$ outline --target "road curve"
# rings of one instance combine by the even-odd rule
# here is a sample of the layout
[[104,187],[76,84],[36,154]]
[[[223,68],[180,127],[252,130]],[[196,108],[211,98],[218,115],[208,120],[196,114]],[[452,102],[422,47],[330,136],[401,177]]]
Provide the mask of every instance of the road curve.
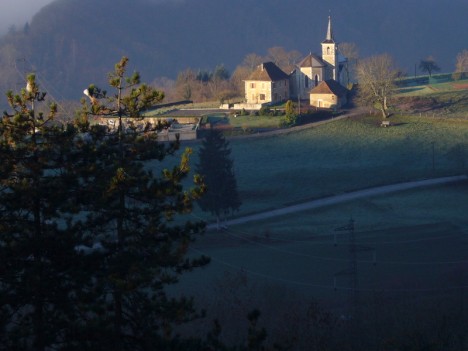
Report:
[[[223,225],[227,226],[241,224],[254,221],[263,220],[275,217],[312,209],[338,204],[366,197],[380,195],[417,188],[444,184],[467,180],[468,180],[468,175],[460,175],[458,176],[454,176],[428,179],[388,185],[360,190],[347,193],[324,198],[313,200],[298,204],[241,217],[223,222]],[[207,230],[216,229],[216,223],[207,224]]]

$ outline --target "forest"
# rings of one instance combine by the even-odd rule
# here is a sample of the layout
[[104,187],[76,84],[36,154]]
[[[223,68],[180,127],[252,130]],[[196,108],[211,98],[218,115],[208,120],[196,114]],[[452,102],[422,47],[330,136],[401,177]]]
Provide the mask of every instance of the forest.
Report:
[[[132,65],[150,81],[163,79],[176,80],[178,74],[188,69],[195,71],[212,71],[221,64],[232,74],[249,53],[266,56],[269,48],[282,47],[288,52],[297,51],[305,54],[318,51],[326,33],[327,16],[332,13],[335,37],[338,42],[355,42],[362,57],[385,53],[392,55],[401,69],[412,75],[415,67],[423,57],[433,56],[443,72],[454,72],[455,56],[465,48],[453,34],[467,32],[464,15],[468,10],[466,1],[458,0],[445,4],[435,0],[425,1],[423,7],[416,0],[402,4],[385,1],[358,0],[351,4],[338,0],[330,4],[298,0],[286,3],[278,0],[269,1],[267,6],[261,6],[253,0],[239,2],[210,0],[192,1],[156,1],[138,0],[131,3],[122,0],[82,1],[58,0],[45,7],[33,17],[30,23],[12,28],[0,41],[0,90],[5,91],[12,88],[20,88],[19,83],[27,72],[36,72],[43,85],[57,100],[78,99],[89,82],[102,85],[105,81],[104,77],[115,58],[124,55],[133,58]],[[437,12],[437,25],[433,24]]]

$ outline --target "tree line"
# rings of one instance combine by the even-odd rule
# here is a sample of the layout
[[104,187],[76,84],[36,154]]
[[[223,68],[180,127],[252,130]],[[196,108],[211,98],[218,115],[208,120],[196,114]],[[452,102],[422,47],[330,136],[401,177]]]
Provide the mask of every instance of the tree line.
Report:
[[[155,80],[155,84],[164,86],[169,92],[170,99],[175,100],[211,101],[228,102],[234,99],[243,99],[244,91],[244,82],[261,62],[272,61],[285,72],[293,72],[303,55],[298,50],[288,51],[281,47],[271,47],[264,56],[253,53],[247,54],[241,64],[237,66],[232,74],[222,65],[218,65],[212,71],[187,69],[179,73],[176,82],[161,81]],[[358,100],[363,104],[375,106],[381,111],[384,118],[388,118],[388,101],[395,90],[395,80],[410,75],[399,69],[391,55],[383,54],[360,59],[359,49],[355,43],[344,42],[339,44],[338,50],[348,61],[344,68],[347,72],[348,84],[352,82],[359,82],[360,91]],[[456,60],[455,71],[453,75],[454,79],[462,79],[468,70],[468,51],[464,50],[457,55]],[[436,60],[432,55],[420,60],[417,66],[422,73],[426,73],[430,76],[441,70]]]

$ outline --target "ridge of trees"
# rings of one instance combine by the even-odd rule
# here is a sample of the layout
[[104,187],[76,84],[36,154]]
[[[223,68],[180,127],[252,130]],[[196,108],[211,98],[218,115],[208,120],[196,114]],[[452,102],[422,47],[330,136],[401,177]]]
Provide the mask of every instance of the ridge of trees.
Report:
[[[76,99],[77,87],[83,87],[96,77],[103,77],[106,71],[113,63],[113,57],[132,56],[144,75],[151,79],[167,77],[173,79],[188,66],[195,70],[199,67],[213,67],[222,61],[232,72],[245,53],[254,51],[263,52],[274,46],[316,51],[325,34],[326,20],[309,21],[308,11],[291,11],[290,5],[276,1],[266,8],[256,8],[251,0],[244,3],[204,0],[200,3],[173,1],[134,1],[131,11],[117,11],[110,13],[107,9],[128,5],[122,1],[103,0],[98,3],[88,0],[78,2],[68,1],[55,1],[36,14],[26,27],[20,25],[0,39],[0,72],[2,86],[0,92],[18,84],[19,77],[15,69],[15,60],[28,59],[25,70],[22,63],[16,62],[23,73],[35,71],[39,78],[52,82],[56,87],[48,87],[49,94],[56,94],[59,100]],[[377,52],[392,52],[397,60],[408,66],[408,53],[421,57],[422,46],[414,45],[414,39],[426,44],[428,52],[435,53],[437,45],[452,34],[449,26],[432,27],[433,13],[439,13],[440,17],[465,26],[463,16],[466,5],[463,1],[454,2],[451,7],[443,6],[439,1],[431,0],[422,8],[416,4],[409,4],[406,13],[392,3],[383,2],[377,6],[368,6],[368,0],[359,0],[352,6],[340,6],[334,22],[338,41],[363,40],[358,44],[369,43],[367,50],[363,50],[362,55],[368,56],[370,47]],[[448,67],[459,48],[459,44],[454,41],[444,41],[445,49],[438,54],[442,67]],[[302,0],[295,4],[295,9],[310,8],[310,2]],[[319,3],[314,10],[318,13],[327,13],[328,5]],[[364,22],[355,16],[357,12],[370,20]],[[412,27],[408,25],[422,20],[422,25]],[[207,31],[207,23],[211,24],[217,30]],[[377,10],[380,16],[365,15]],[[412,30],[414,35],[408,36],[407,30]],[[105,83],[104,79],[96,82],[101,85]],[[240,30],[249,35],[240,36]],[[131,26],[120,24],[132,22]],[[202,6],[205,10],[197,11]]]

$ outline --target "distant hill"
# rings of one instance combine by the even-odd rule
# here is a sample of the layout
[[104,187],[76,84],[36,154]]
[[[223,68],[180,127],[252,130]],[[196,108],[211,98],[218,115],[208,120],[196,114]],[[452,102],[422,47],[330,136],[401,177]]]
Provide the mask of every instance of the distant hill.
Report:
[[326,2],[314,0],[136,0],[57,0],[44,8],[34,16],[29,26],[3,37],[0,41],[0,88],[3,92],[8,88],[18,89],[21,85],[21,74],[34,68],[45,87],[59,99],[67,98],[79,99],[84,88],[90,83],[103,84],[107,74],[123,54],[129,56],[132,67],[140,71],[145,82],[161,76],[175,78],[178,72],[187,68],[211,69],[222,63],[232,71],[248,53],[266,54],[267,48],[281,46],[288,50],[298,50],[303,53],[318,52],[326,31],[327,18],[331,10],[336,40],[340,42],[356,42],[362,57],[387,52],[394,56],[403,69],[412,74],[419,60],[432,54],[444,71],[452,71],[457,53],[467,48],[468,44],[463,36],[468,32],[468,2],[464,0],[451,0],[446,3],[439,0],[408,0],[404,1],[372,0],[331,0]]

